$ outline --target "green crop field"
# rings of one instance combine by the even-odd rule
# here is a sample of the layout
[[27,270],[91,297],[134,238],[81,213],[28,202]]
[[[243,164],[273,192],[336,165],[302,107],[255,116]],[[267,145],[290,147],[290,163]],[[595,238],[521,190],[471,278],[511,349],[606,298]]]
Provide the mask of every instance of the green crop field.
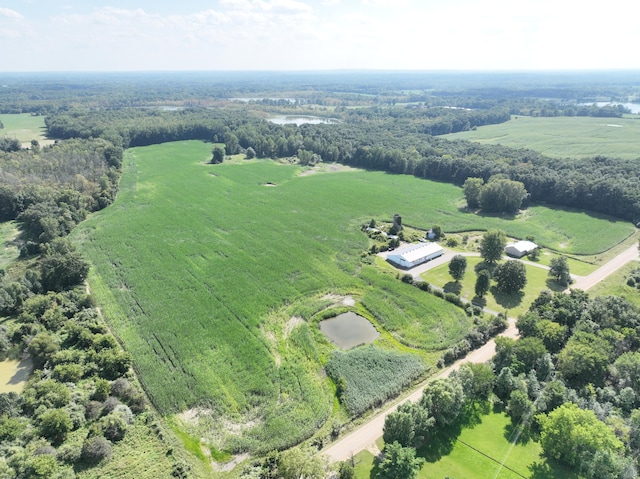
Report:
[[528,148],[553,157],[569,157],[573,158],[600,155],[632,159],[640,158],[640,117],[634,118],[552,117],[530,117],[518,116],[503,124],[482,126],[476,130],[446,135],[447,139],[463,139],[490,144],[497,144],[517,148]]
[[[227,432],[225,437],[208,437],[216,446],[239,450],[269,450],[294,444],[320,427],[333,412],[333,390],[320,369],[332,348],[315,327],[314,315],[331,306],[328,296],[350,295],[367,306],[371,318],[377,325],[411,324],[406,337],[402,327],[380,338],[385,347],[406,350],[402,343],[420,345],[423,357],[460,339],[472,325],[460,310],[395,279],[391,288],[386,277],[360,261],[368,244],[359,226],[373,218],[389,221],[394,213],[400,213],[407,223],[426,229],[437,223],[447,231],[502,228],[511,236],[523,237],[536,232],[536,241],[546,246],[593,253],[607,249],[633,233],[631,224],[536,206],[522,218],[480,217],[460,210],[461,188],[411,177],[359,171],[299,175],[301,168],[270,161],[209,165],[211,145],[190,140],[127,150],[119,196],[112,206],[92,216],[73,232],[72,238],[93,264],[89,284],[112,330],[133,355],[135,367],[150,398],[162,413],[175,413],[196,407],[209,412],[208,433],[216,427]],[[393,292],[393,303],[376,301],[376,290]],[[606,234],[585,238],[578,233],[589,228]],[[446,334],[431,334],[441,328]]]
[[0,136],[5,136],[18,139],[22,143],[29,143],[34,139],[42,143],[46,139],[45,135],[46,133],[44,121],[44,116],[34,116],[28,113],[22,114],[0,114],[0,120],[4,126],[0,131]]

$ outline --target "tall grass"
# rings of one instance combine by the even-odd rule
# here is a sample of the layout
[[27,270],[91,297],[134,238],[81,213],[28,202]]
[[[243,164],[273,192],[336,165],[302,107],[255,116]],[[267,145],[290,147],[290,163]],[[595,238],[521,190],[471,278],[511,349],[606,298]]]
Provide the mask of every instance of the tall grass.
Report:
[[371,408],[381,405],[390,398],[396,396],[412,381],[424,373],[424,366],[418,357],[408,354],[394,353],[369,345],[346,352],[336,352],[331,360],[327,363],[326,368],[329,375],[342,389],[341,394],[341,401],[349,413],[353,415],[358,415]]

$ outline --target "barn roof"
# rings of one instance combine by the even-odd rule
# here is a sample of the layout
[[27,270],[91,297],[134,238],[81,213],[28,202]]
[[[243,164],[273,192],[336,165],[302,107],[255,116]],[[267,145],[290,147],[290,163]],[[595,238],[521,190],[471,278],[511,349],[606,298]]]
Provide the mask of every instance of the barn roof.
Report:
[[437,252],[442,251],[442,247],[435,243],[419,243],[397,249],[392,256],[398,256],[402,257],[405,261],[409,262],[413,262],[419,259],[429,255]]
[[525,253],[533,250],[538,247],[534,242],[524,240],[518,241],[514,243],[510,243],[506,245],[506,248],[514,249],[521,253]]

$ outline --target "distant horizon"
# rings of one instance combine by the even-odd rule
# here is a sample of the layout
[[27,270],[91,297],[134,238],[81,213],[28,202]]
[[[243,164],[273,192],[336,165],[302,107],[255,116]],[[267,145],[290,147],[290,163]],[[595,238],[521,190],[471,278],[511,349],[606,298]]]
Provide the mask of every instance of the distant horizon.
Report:
[[87,2],[67,0],[61,4],[47,0],[6,0],[0,8],[0,40],[5,46],[3,72],[28,73],[60,72],[269,71],[483,71],[587,71],[640,70],[640,57],[629,54],[628,46],[636,43],[635,30],[618,20],[608,21],[636,9],[633,0],[612,0],[605,6],[573,0],[523,0],[517,3],[506,0],[302,0],[186,0],[175,2],[148,0],[98,0]]
[[171,74],[194,73],[198,74],[217,73],[272,73],[277,74],[344,73],[391,73],[414,74],[517,74],[552,74],[556,73],[565,74],[594,74],[611,72],[616,73],[640,73],[640,67],[634,68],[595,68],[573,69],[385,69],[381,68],[327,69],[288,70],[284,69],[247,69],[189,70],[169,69],[163,70],[145,69],[135,70],[36,70],[14,71],[0,71],[0,75],[61,74],[99,74],[103,73],[110,74],[144,74],[148,73]]

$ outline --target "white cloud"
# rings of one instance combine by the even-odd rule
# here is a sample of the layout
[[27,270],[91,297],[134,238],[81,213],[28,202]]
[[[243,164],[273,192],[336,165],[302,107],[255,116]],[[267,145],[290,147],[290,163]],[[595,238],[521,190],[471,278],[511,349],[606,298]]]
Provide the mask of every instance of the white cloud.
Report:
[[[636,44],[632,29],[619,28],[620,23],[603,17],[601,6],[572,0],[378,0],[220,0],[210,9],[189,10],[189,5],[199,2],[183,0],[170,7],[165,4],[158,14],[151,8],[121,8],[100,6],[88,11],[75,4],[72,11],[59,6],[55,16],[45,17],[0,7],[0,38],[17,39],[7,51],[13,68],[33,69],[39,67],[25,59],[39,57],[59,70],[116,69],[332,69],[336,68],[407,69],[508,69],[624,67],[640,69],[640,60],[629,54],[629,45]],[[609,0],[612,16],[632,10],[635,0]]]
[[8,8],[0,7],[0,16],[8,18],[17,19],[23,19],[24,17],[18,12],[14,10],[12,10]]

